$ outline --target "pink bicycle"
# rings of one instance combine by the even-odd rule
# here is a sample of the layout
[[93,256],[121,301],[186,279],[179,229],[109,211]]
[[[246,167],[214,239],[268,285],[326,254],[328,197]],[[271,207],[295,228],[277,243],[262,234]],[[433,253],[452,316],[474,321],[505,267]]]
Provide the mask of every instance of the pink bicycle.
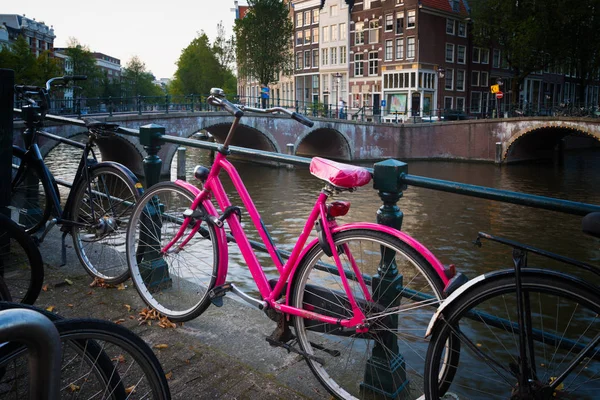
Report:
[[[424,362],[427,346],[424,336],[428,322],[442,299],[444,289],[454,274],[453,269],[446,268],[422,245],[404,233],[386,226],[366,222],[338,225],[336,217],[345,216],[351,204],[343,201],[326,202],[329,197],[368,184],[372,176],[367,169],[313,157],[310,168],[311,173],[326,182],[291,253],[287,254],[278,250],[236,169],[227,159],[229,145],[244,111],[287,114],[310,128],[314,123],[303,116],[279,107],[263,109],[234,105],[225,99],[221,89],[212,89],[209,103],[229,111],[235,118],[227,137],[217,153],[212,168],[197,166],[193,175],[202,182],[202,190],[184,181],[164,182],[151,187],[136,204],[127,234],[127,256],[133,283],[146,303],[174,321],[187,321],[200,315],[211,303],[221,307],[224,294],[232,292],[263,311],[277,323],[277,328],[267,339],[272,346],[279,346],[303,356],[322,384],[334,395],[340,398],[393,397],[402,392],[413,399],[422,395]],[[252,248],[241,223],[242,208],[231,204],[219,177],[222,169],[228,174],[279,275],[277,279],[268,279]],[[257,286],[259,297],[253,297],[227,281],[228,258],[235,242]],[[448,351],[448,362],[458,351]],[[214,199],[220,211],[212,204]]]

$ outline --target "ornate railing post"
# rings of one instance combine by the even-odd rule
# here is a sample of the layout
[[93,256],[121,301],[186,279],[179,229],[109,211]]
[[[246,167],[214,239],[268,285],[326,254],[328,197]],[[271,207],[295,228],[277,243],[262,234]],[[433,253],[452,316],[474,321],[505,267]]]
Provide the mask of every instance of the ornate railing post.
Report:
[[[367,361],[364,380],[361,384],[361,390],[386,398],[393,399],[404,398],[408,393],[408,378],[406,374],[404,357],[400,353],[397,336],[388,332],[374,346],[370,357]],[[379,191],[379,195],[383,202],[377,213],[377,223],[398,229],[402,226],[403,214],[395,203],[403,196],[402,192],[406,187],[398,182],[400,174],[407,172],[407,164],[396,160],[391,159],[374,164],[374,188]],[[403,284],[403,277],[399,273],[395,261],[395,253],[388,250],[382,255],[377,274],[372,279],[372,285],[373,299],[385,307],[397,307],[401,304],[399,293]],[[390,315],[385,322],[392,332],[398,328],[398,315]]]
[[113,103],[112,96],[109,96],[108,100],[109,104],[109,116],[112,117],[113,115]]
[[[142,260],[139,264],[142,277],[148,287],[160,287],[171,283],[168,271],[168,267],[161,253],[162,205],[156,196],[148,204],[142,214],[140,237],[136,251],[137,257]],[[158,154],[162,144],[162,137],[165,133],[165,128],[155,124],[150,124],[139,127],[139,140],[148,154],[143,160],[146,185],[146,189],[159,182],[162,162]]]
[[191,111],[193,114],[194,110],[194,96],[196,95],[192,94],[191,97]]
[[165,95],[165,111],[167,115],[169,112],[169,95],[167,95],[169,94]]
[[142,115],[141,97],[141,95],[137,95],[137,101],[138,115]]

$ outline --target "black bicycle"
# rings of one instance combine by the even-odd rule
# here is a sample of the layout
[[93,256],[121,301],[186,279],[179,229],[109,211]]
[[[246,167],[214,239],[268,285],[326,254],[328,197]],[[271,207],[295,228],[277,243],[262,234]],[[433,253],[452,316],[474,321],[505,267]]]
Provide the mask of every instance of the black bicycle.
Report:
[[[561,262],[570,268],[581,269],[600,276],[600,268],[592,265],[513,241],[480,232],[476,244],[480,244],[482,238],[513,247],[513,268],[480,275],[459,288],[443,302],[430,324],[431,338],[425,365],[425,394],[427,399],[510,399],[514,400],[597,399],[600,392],[600,288],[591,282],[564,272],[528,267],[527,257],[530,253]],[[583,219],[583,231],[600,239],[600,213],[591,213]],[[446,342],[450,339],[458,340],[461,346],[449,350],[458,353],[448,358]]]
[[[72,81],[86,79],[86,76],[62,76],[48,80],[45,87],[15,85],[15,91],[19,99],[27,103],[20,109],[26,128],[22,134],[24,148],[13,146],[12,196],[10,205],[12,218],[30,233],[37,232],[46,226],[38,241],[42,242],[53,225],[60,225],[63,232],[62,241],[63,265],[66,261],[65,238],[69,232],[72,236],[76,254],[88,273],[109,283],[119,283],[125,281],[129,276],[125,252],[125,234],[133,206],[143,192],[142,185],[131,171],[123,165],[113,162],[99,162],[94,150],[97,139],[113,136],[118,124],[86,120],[88,135],[86,143],[82,143],[45,132],[42,128],[50,104],[49,93],[54,83],[66,86]],[[56,181],[44,163],[37,141],[40,136],[81,148],[83,152],[66,203],[62,206]],[[51,216],[55,217],[45,226]]]

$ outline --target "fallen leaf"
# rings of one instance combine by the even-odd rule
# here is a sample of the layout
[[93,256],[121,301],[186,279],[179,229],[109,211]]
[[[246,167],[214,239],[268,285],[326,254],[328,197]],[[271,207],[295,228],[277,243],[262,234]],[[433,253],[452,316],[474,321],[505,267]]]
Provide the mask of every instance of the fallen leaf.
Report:
[[165,373],[165,377],[168,381],[169,380],[171,379],[173,374],[172,371],[170,372],[166,374]]
[[67,278],[65,278],[65,282],[70,285],[73,285],[73,281]]
[[132,315],[130,315],[129,318],[130,319],[132,320],[136,318]]
[[66,305],[71,308],[75,306],[74,305],[70,303]]
[[125,283],[121,283],[117,286],[117,290],[125,290],[126,288],[127,287],[123,284]]
[[116,361],[120,363],[125,363],[125,357],[123,355],[119,355],[119,356],[112,358],[111,361]]
[[122,319],[119,319],[113,322],[116,324],[122,324],[120,323],[125,322],[125,319],[121,318]]
[[92,295],[94,293],[91,289],[90,291],[85,294],[89,295]]
[[135,393],[135,387],[137,386],[133,385],[127,388],[125,388],[125,393],[128,394]]
[[52,305],[48,307],[47,306],[46,311],[52,312],[54,310],[55,306]]
[[128,304],[124,304],[124,306],[127,310],[129,313],[131,310],[131,306]]
[[154,346],[154,348],[159,349],[165,349],[169,347],[168,344],[158,344]]
[[45,292],[47,292],[48,288],[48,284],[46,284],[42,286],[42,290]]
[[69,389],[71,392],[75,392],[79,390],[80,388],[81,387],[76,385],[72,383],[69,385]]

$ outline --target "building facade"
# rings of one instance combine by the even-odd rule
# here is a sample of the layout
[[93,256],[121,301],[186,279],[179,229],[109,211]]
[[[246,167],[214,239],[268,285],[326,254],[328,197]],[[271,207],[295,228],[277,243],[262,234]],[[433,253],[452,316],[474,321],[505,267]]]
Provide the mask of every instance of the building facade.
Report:
[[14,42],[20,34],[25,37],[28,42],[32,52],[36,57],[46,50],[53,52],[53,47],[55,36],[53,26],[48,27],[44,22],[39,22],[34,19],[27,18],[25,15],[9,14],[0,14],[0,24],[6,28],[9,43]]
[[320,50],[319,45],[319,34],[320,0],[309,0],[305,1],[292,1],[294,24],[294,65],[295,99],[304,105],[311,104],[318,104],[321,96],[321,89],[319,71],[320,62],[319,55]]

